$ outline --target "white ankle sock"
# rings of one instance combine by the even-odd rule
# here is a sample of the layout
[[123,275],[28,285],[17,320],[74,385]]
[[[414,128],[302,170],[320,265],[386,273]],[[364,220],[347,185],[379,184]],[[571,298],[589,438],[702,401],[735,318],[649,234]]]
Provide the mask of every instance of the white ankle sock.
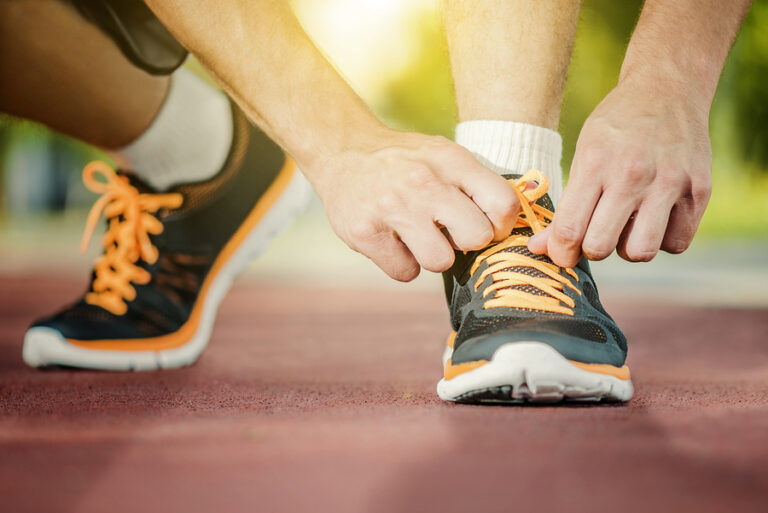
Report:
[[132,143],[118,151],[119,156],[126,160],[129,167],[143,180],[158,190],[165,190],[174,185],[205,180],[216,174],[222,167],[229,153],[233,135],[233,124],[231,108],[227,97],[188,71],[182,68],[174,73],[166,100],[150,127]]
[[500,174],[508,174],[513,173],[522,174],[531,169],[537,169],[550,180],[549,194],[556,205],[562,193],[562,174],[560,164],[562,152],[562,139],[558,132],[543,127],[519,122],[488,120],[472,120],[459,123],[456,128],[455,141],[472,152],[483,165]]

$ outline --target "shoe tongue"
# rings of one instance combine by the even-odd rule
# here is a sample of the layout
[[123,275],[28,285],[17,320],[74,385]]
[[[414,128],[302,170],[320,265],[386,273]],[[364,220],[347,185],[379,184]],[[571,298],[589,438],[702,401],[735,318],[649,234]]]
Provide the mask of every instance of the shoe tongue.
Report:
[[[548,193],[547,193],[537,200],[536,204],[553,212],[554,212],[554,205]],[[503,177],[508,180],[512,179],[517,180],[523,176],[520,174],[502,174]]]
[[121,170],[117,170],[117,175],[126,177],[131,185],[137,189],[140,193],[147,194],[158,194],[159,192],[147,183],[141,179],[138,175],[132,172],[123,170],[119,169]]

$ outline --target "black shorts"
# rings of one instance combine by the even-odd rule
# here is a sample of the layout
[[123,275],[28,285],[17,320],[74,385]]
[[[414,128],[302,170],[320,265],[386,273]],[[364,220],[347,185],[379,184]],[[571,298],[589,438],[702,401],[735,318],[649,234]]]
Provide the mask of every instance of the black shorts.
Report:
[[159,21],[142,0],[69,0],[83,16],[98,27],[115,42],[126,57],[137,66],[152,74],[161,75],[170,74],[182,64],[187,56],[187,52]]

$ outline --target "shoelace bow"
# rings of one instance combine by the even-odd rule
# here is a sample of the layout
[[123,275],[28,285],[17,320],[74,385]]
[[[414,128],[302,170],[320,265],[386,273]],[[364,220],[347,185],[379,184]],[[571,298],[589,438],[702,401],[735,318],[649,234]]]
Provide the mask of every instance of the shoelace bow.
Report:
[[101,195],[89,212],[80,248],[81,252],[85,251],[102,213],[110,222],[102,241],[105,251],[94,264],[94,278],[91,289],[84,298],[87,303],[99,306],[117,315],[123,315],[127,310],[126,302],[135,299],[136,291],[132,284],[147,284],[151,278],[150,273],[136,264],[140,261],[152,264],[158,260],[158,249],[151,243],[150,236],[160,234],[163,230],[163,225],[153,214],[163,208],[173,209],[181,206],[184,197],[179,193],[159,194],[140,193],[138,189],[131,185],[127,177],[119,175],[105,162],[95,161],[87,165],[83,171],[83,182],[90,191]]
[[[489,265],[478,277],[474,287],[476,291],[489,275],[493,281],[483,292],[483,298],[493,294],[492,298],[485,301],[484,308],[505,307],[545,311],[573,315],[574,300],[564,293],[564,287],[568,287],[580,295],[581,291],[565,276],[560,273],[560,267],[550,262],[538,260],[534,257],[512,251],[504,251],[516,247],[527,247],[530,235],[512,233],[507,239],[490,247],[477,257],[470,271],[473,276],[484,260]],[[530,228],[534,234],[544,229],[553,219],[553,212],[535,203],[548,191],[549,180],[537,170],[530,170],[517,181],[510,180],[513,189],[517,195],[522,209],[514,228]],[[513,268],[530,268],[540,271],[544,276],[531,276]],[[513,287],[528,285],[545,293],[546,295],[531,293]],[[570,268],[564,268],[565,272],[578,282],[578,275]],[[535,188],[529,188],[529,184],[536,184]]]

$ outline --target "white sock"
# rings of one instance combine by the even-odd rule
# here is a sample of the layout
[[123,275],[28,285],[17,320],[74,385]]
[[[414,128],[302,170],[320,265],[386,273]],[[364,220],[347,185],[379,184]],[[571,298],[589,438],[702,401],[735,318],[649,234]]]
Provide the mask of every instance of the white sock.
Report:
[[172,74],[170,89],[164,104],[149,128],[132,143],[118,151],[119,155],[127,161],[127,165],[143,180],[158,190],[165,190],[176,184],[194,182],[209,179],[221,169],[229,153],[233,135],[233,122],[230,104],[226,96],[209,85],[189,71],[183,68]]
[[562,193],[562,174],[560,163],[562,152],[562,138],[556,131],[530,124],[509,121],[487,120],[472,120],[459,123],[456,128],[455,141],[472,152],[483,165],[500,174],[522,174],[531,169],[537,169],[550,180],[549,194],[555,206]]

